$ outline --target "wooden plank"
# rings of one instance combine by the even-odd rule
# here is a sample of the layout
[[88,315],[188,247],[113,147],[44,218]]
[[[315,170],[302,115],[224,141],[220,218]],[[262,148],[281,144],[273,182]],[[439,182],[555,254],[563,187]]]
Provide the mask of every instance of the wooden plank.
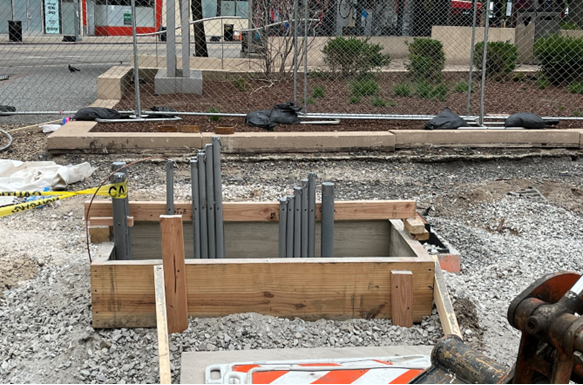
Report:
[[110,227],[101,225],[97,226],[92,225],[88,227],[90,238],[91,243],[98,243],[109,242],[110,240]]
[[[434,261],[429,257],[403,258],[379,257],[367,258],[255,259],[186,260],[188,309],[189,317],[219,317],[237,313],[256,312],[267,315],[292,318],[299,317],[309,321],[323,318],[341,320],[353,318],[391,318],[391,270],[406,270],[414,273],[412,317],[414,322],[421,322],[423,317],[431,314],[433,299]],[[160,260],[143,261],[110,261],[91,264],[93,326],[97,328],[142,327],[152,327],[156,325],[153,274],[152,265],[161,264]]]
[[410,238],[417,241],[428,240],[430,237],[429,231],[425,230],[421,233],[417,234],[414,234],[408,231],[408,229],[405,229],[405,231]]
[[[113,217],[109,216],[111,217],[91,217],[90,220],[90,224],[93,226],[113,226]],[[134,225],[134,217],[128,215],[127,219],[128,227],[133,227]]]
[[[416,210],[416,201],[399,200],[386,201],[343,201],[335,202],[335,220],[370,220],[393,219],[404,219],[414,217]],[[279,202],[223,202],[223,219],[227,222],[279,222]],[[130,201],[130,215],[134,217],[135,221],[158,221],[160,215],[166,214],[166,202],[150,201]],[[112,217],[111,201],[94,201],[91,207],[91,213],[87,214],[88,202],[85,203],[85,211],[86,217]],[[175,215],[182,215],[184,221],[192,221],[192,207],[190,202],[175,202]],[[317,219],[320,219],[320,211],[321,203],[316,204]]]
[[188,328],[188,306],[186,286],[186,276],[183,233],[182,218],[180,215],[161,215],[160,219],[162,247],[162,255],[164,270],[164,275],[167,313],[168,317],[168,329],[170,333],[182,332]]
[[445,335],[452,334],[456,335],[462,338],[462,335],[457,320],[447,289],[445,281],[437,256],[433,255],[432,257],[435,263],[435,270],[434,299],[442,326]]
[[407,327],[412,327],[413,325],[412,309],[413,305],[413,273],[410,271],[391,271],[391,305],[392,323],[395,325]]
[[[334,228],[335,241],[334,246],[334,255],[341,257],[383,257],[392,256],[389,252],[390,244],[390,223],[386,220],[376,220],[374,221],[336,221]],[[270,258],[277,257],[279,231],[277,223],[269,222],[224,222],[225,243],[226,258]],[[160,224],[153,222],[139,222],[137,226],[132,228],[132,259],[161,259]],[[193,235],[191,223],[183,222],[184,232],[185,255],[187,259],[193,258]],[[316,256],[320,255],[320,226],[316,226]]]
[[426,232],[425,226],[422,220],[416,217],[417,218],[408,218],[403,220],[404,225],[406,230],[407,230],[412,234],[421,234],[425,232]]
[[156,314],[157,324],[158,346],[160,384],[171,384],[171,373],[170,356],[168,336],[168,324],[166,308],[165,287],[164,271],[163,266],[154,266],[155,297],[156,301]]

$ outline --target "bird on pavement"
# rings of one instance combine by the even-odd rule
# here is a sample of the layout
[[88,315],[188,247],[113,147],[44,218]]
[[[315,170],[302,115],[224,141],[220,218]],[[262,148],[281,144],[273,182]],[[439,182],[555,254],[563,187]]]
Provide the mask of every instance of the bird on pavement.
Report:
[[69,71],[73,73],[81,70],[77,68],[76,68],[69,64],[68,67]]

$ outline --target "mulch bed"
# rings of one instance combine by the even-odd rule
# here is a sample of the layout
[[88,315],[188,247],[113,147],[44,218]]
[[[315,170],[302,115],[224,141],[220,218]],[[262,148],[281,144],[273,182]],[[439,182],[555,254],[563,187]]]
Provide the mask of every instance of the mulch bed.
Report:
[[[467,73],[445,73],[444,80],[449,86],[450,92],[444,101],[420,98],[417,94],[410,97],[394,96],[393,86],[407,81],[405,73],[382,73],[377,76],[380,87],[378,97],[386,102],[386,106],[373,106],[371,96],[363,97],[360,103],[350,104],[350,91],[346,79],[308,78],[308,96],[312,95],[314,87],[321,86],[325,88],[325,96],[314,99],[308,106],[308,113],[342,113],[420,115],[435,115],[448,107],[461,116],[466,114],[467,92],[454,92],[455,84],[467,80]],[[271,82],[252,78],[237,82],[233,80],[208,80],[203,83],[203,95],[174,94],[170,95],[155,95],[153,79],[148,79],[141,86],[141,103],[143,111],[155,106],[165,106],[174,108],[179,111],[206,112],[212,109],[222,112],[245,113],[255,110],[269,109],[275,104],[293,100],[293,79]],[[487,82],[485,92],[485,112],[490,115],[506,115],[518,112],[531,112],[544,116],[583,116],[583,95],[569,93],[565,87],[551,86],[543,90],[538,88],[535,80],[526,78],[522,81]],[[404,129],[423,129],[426,121],[360,120],[342,120],[339,125],[279,125],[274,130],[280,132],[349,131],[380,131]],[[245,126],[244,118],[222,118],[217,122],[201,116],[184,116],[181,121],[171,123],[179,128],[183,125],[200,125],[203,132],[212,132],[215,126],[235,126],[236,132],[261,132],[261,128]],[[98,124],[93,132],[156,132],[159,121],[127,124]],[[132,110],[135,106],[133,85],[114,109],[121,110]],[[480,89],[478,80],[472,96],[471,115],[479,114]],[[583,128],[583,121],[561,121],[557,128]],[[303,77],[298,80],[298,100],[303,104]]]

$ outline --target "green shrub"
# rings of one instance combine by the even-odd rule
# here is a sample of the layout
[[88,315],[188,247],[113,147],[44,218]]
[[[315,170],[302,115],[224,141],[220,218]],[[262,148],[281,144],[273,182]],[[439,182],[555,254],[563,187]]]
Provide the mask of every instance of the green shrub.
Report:
[[359,104],[361,102],[362,98],[359,96],[351,96],[349,100],[349,103],[352,104]]
[[238,77],[238,78],[234,80],[233,84],[239,91],[244,92],[248,90],[249,84],[247,80],[242,77]]
[[346,38],[342,37],[336,37],[327,42],[322,51],[325,63],[329,66],[332,72],[337,72],[344,76],[349,76],[366,74],[381,67],[388,66],[391,60],[389,55],[382,53],[383,47],[379,44],[373,44],[369,42],[370,38],[360,39],[353,37]]
[[570,84],[569,84],[567,88],[570,93],[583,94],[583,83],[581,82],[575,82]]
[[539,89],[544,89],[548,88],[550,84],[547,78],[543,75],[538,77],[537,76],[536,84]]
[[388,103],[381,98],[377,96],[376,96],[371,99],[371,104],[376,107],[385,107],[387,104]]
[[416,84],[416,91],[418,95],[422,98],[429,99],[434,99],[442,101],[446,98],[449,92],[448,86],[444,83],[441,83],[435,86],[425,81],[421,81]]
[[511,75],[511,77],[512,81],[517,82],[524,82],[527,80],[526,75],[525,73],[521,72],[513,72]]
[[409,83],[400,83],[402,84],[398,84],[393,87],[393,92],[395,96],[408,97],[410,97],[412,94],[411,84]]
[[534,45],[534,54],[539,61],[541,66],[541,71],[549,82],[557,85],[577,81],[581,77],[583,70],[583,39],[578,39],[556,35],[552,35],[547,38],[541,38],[536,41]]
[[323,98],[325,95],[326,90],[325,86],[321,85],[315,85],[312,91],[312,97],[315,98]]
[[[210,116],[208,117],[211,122],[219,122],[221,119],[221,117],[219,116]],[[220,111],[218,108],[212,107],[207,110],[207,113],[219,113]]]
[[[507,75],[513,72],[517,65],[518,53],[517,46],[507,41],[508,42],[488,42],[487,50],[486,71],[486,78],[495,78],[500,81],[502,79]],[[484,48],[484,42],[480,42],[475,45],[474,52],[474,65],[479,69],[481,69],[483,64]]]
[[364,79],[356,79],[350,82],[349,87],[350,85],[350,90],[351,96],[361,97],[364,96],[370,96],[378,94],[380,88],[379,84],[377,80],[373,78],[366,78]]
[[441,81],[442,77],[442,73],[445,63],[445,56],[442,43],[440,41],[428,38],[414,38],[413,44],[408,43],[409,57],[408,55],[409,62],[405,65],[412,78],[418,81],[422,80],[436,82]]
[[577,24],[573,22],[565,22],[560,24],[560,29],[565,30],[577,30],[581,29],[578,24]]
[[[454,87],[454,92],[459,93],[463,93],[467,92],[470,87],[469,86],[469,82],[465,81],[461,81],[457,83],[456,83]],[[475,87],[475,83],[473,82],[472,81],[470,92],[474,92]]]

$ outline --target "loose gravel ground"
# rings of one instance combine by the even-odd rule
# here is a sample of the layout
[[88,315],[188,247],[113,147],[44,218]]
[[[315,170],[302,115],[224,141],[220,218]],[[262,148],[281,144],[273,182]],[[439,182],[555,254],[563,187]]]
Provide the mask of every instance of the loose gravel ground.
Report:
[[[465,149],[388,155],[368,153],[302,156],[223,157],[224,196],[227,201],[261,201],[272,200],[291,190],[294,184],[310,171],[316,172],[321,180],[336,182],[338,200],[371,199],[416,199],[420,208],[430,210],[427,219],[462,255],[462,272],[458,275],[446,273],[446,278],[465,340],[501,363],[510,365],[517,350],[519,335],[506,322],[506,312],[510,301],[538,277],[559,270],[583,271],[583,159],[579,151],[488,151]],[[0,383],[129,383],[158,381],[157,337],[154,329],[94,330],[91,326],[91,312],[88,257],[86,249],[82,203],[87,198],[75,197],[62,201],[58,207],[38,209],[0,219],[0,285],[4,290],[0,300]],[[180,354],[185,351],[204,351],[304,347],[349,346],[432,345],[443,335],[435,309],[423,322],[409,329],[394,326],[387,320],[316,321],[290,320],[256,314],[235,314],[222,318],[190,319],[187,332],[171,336],[172,368],[175,382],[180,377]],[[112,160],[137,160],[136,155],[98,156],[74,155],[51,158],[45,153],[43,134],[24,132],[16,135],[12,152],[1,154],[8,158],[24,160],[51,159],[61,164],[89,162],[98,168],[93,177],[70,188],[74,190],[97,185],[107,176]],[[164,167],[160,160],[151,160],[131,167],[130,194],[132,199],[164,199]],[[187,163],[179,160],[176,171],[177,199],[188,200],[189,172]],[[547,200],[532,200],[512,194],[530,186],[537,188]]]

